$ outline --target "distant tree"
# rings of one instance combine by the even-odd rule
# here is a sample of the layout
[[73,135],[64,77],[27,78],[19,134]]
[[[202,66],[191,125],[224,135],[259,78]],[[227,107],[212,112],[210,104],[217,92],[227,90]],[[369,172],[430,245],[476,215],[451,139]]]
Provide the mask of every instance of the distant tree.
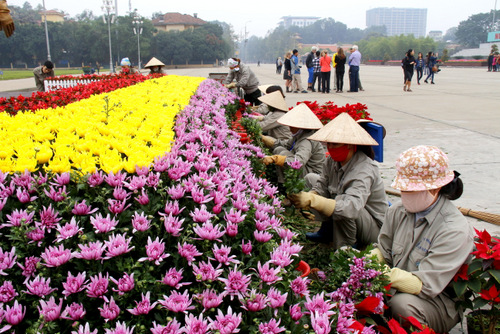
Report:
[[[495,27],[492,23],[493,10],[489,13],[481,13],[470,16],[467,20],[460,22],[455,34],[458,41],[460,43],[466,47],[478,47],[480,43],[486,42],[487,38],[487,33]],[[499,19],[500,11],[496,11],[496,17]]]
[[499,50],[497,44],[493,44],[491,47],[491,53],[496,54],[498,54]]
[[447,61],[450,58],[448,49],[444,48],[446,49],[443,49],[442,54],[440,58],[443,62]]
[[416,53],[420,52],[424,53],[431,51],[436,50],[437,44],[431,37],[422,38],[424,37],[416,38],[412,35],[399,35],[401,36],[379,37],[373,37],[365,40],[361,40],[357,42],[359,49],[363,56],[363,59],[390,60],[399,60],[403,58],[408,49],[413,49]]
[[458,28],[459,27],[453,27],[448,29],[443,37],[443,41],[445,42],[449,42],[453,43],[456,42],[456,32]]
[[25,2],[22,7],[17,6],[13,5],[9,7],[11,11],[11,14],[16,24],[16,25],[23,24],[27,24],[31,23],[32,24],[40,22],[41,18],[39,11],[43,9],[40,4],[35,10],[29,2]]
[[153,12],[152,17],[152,19],[158,19],[162,17],[163,17],[164,14],[160,12]]
[[93,13],[91,10],[84,10],[81,14],[77,14],[75,18],[78,21],[92,21],[96,18],[95,17]]

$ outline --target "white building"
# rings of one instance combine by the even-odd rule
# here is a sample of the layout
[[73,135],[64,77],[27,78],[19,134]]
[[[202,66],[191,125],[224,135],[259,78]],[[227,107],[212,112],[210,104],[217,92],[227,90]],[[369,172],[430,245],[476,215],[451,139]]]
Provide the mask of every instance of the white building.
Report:
[[409,8],[374,8],[366,11],[366,23],[367,27],[376,26],[385,26],[388,36],[408,35],[412,34],[417,38],[426,36],[426,31],[427,9]]
[[320,17],[302,16],[285,16],[280,19],[282,20],[280,24],[281,24],[286,28],[288,28],[292,26],[305,27],[311,25],[320,19]]

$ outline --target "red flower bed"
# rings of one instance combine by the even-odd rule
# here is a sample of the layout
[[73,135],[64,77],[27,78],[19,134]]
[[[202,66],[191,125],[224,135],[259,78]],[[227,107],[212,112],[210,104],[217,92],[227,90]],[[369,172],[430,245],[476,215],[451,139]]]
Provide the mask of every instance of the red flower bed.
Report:
[[0,98],[0,112],[7,112],[14,115],[19,111],[32,111],[40,109],[47,109],[66,105],[84,99],[88,98],[92,95],[113,91],[117,89],[127,87],[144,81],[148,79],[163,76],[159,74],[145,76],[141,75],[126,75],[120,74],[116,75],[99,76],[91,75],[80,77],[65,76],[57,77],[56,80],[81,79],[93,79],[98,78],[101,80],[89,84],[72,87],[49,92],[34,92],[31,97],[25,97],[21,95],[17,97],[4,98]]
[[356,121],[362,119],[373,120],[370,115],[367,111],[367,105],[359,103],[351,105],[347,104],[344,106],[339,106],[335,104],[331,101],[327,102],[323,105],[319,105],[317,101],[303,101],[298,103],[304,103],[313,111],[323,124],[327,124],[331,120],[338,116],[341,113],[346,112]]

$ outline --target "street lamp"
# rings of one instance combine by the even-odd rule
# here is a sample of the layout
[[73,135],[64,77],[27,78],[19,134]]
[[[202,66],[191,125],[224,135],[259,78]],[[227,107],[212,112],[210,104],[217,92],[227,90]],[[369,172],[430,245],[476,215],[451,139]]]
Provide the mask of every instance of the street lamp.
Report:
[[110,30],[111,23],[112,19],[113,21],[113,16],[112,11],[113,13],[114,8],[112,0],[103,0],[103,5],[101,8],[107,16],[103,17],[106,23],[106,17],[107,19],[108,30],[109,44],[110,68],[110,73],[114,73],[113,63],[112,56],[111,35],[111,28]]
[[134,26],[133,29],[135,35],[137,35],[138,58],[138,66],[139,72],[141,69],[141,64],[140,45],[140,36],[142,33],[143,27],[142,29],[143,22],[142,18],[139,15],[136,10],[134,17],[134,19],[132,22]]
[[46,12],[47,12],[45,4],[45,0],[43,0],[44,15],[45,27],[46,42],[47,48],[47,60],[51,61],[50,47],[49,42],[48,30],[47,23],[47,17]]

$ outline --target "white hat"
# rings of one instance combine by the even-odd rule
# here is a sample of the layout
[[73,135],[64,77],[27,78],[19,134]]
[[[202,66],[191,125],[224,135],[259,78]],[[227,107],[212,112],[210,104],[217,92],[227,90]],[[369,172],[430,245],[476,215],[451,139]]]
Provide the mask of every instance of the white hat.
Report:
[[154,57],[143,67],[146,68],[156,66],[165,66],[165,64],[163,63],[155,57]]
[[302,102],[276,121],[280,124],[296,128],[305,129],[322,129],[323,125],[316,115],[315,115],[307,105]]
[[131,63],[128,57],[126,57],[122,59],[120,63],[121,66],[131,66]]
[[231,68],[238,66],[239,62],[238,64],[238,61],[232,58],[229,58],[227,62],[228,66]]
[[274,91],[274,92],[258,97],[259,100],[267,105],[282,111],[288,112],[288,107],[284,98],[283,97],[282,93],[279,91]]
[[359,145],[379,145],[376,140],[373,139],[368,132],[361,127],[350,115],[344,112],[340,114],[321,129],[307,139],[323,142],[336,143]]

